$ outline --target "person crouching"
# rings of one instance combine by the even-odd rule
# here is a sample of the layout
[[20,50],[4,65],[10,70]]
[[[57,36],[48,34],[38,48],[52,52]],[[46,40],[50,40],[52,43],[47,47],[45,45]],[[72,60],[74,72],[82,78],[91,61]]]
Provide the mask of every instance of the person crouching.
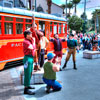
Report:
[[54,59],[54,54],[52,53],[48,53],[47,56],[48,61],[44,64],[44,70],[43,81],[47,84],[46,88],[47,88],[46,92],[49,93],[50,93],[50,90],[52,87],[53,91],[60,91],[62,87],[62,85],[57,81],[56,80],[56,71],[57,73],[60,69],[60,68],[56,66],[56,65],[52,63],[53,57]]

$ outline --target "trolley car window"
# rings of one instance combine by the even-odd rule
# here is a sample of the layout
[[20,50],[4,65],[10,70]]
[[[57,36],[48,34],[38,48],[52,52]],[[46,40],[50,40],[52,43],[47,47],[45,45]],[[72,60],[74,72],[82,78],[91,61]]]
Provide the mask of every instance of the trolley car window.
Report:
[[57,32],[57,26],[54,26],[54,34],[58,33]]
[[0,15],[0,19],[1,21],[1,17]]
[[13,18],[9,17],[5,17],[5,21],[13,21]]
[[0,24],[0,35],[1,33],[1,22]]
[[61,25],[59,25],[59,34],[61,34]]
[[31,28],[32,24],[26,24],[26,29]]
[[13,24],[11,23],[5,23],[5,34],[13,34]]
[[17,18],[16,17],[16,22],[23,22],[23,19]]
[[54,21],[54,25],[57,25],[56,21],[55,23]]
[[52,30],[53,26],[52,28],[52,22],[50,22],[50,32],[52,35]]
[[63,24],[63,33],[65,33],[65,24]]
[[50,26],[50,31],[52,34],[52,26]]
[[58,33],[57,32],[57,24],[58,23],[54,22],[54,34]]
[[23,30],[23,24],[17,23],[16,26],[16,34],[22,34]]
[[26,19],[26,22],[31,23],[33,21],[30,19]]

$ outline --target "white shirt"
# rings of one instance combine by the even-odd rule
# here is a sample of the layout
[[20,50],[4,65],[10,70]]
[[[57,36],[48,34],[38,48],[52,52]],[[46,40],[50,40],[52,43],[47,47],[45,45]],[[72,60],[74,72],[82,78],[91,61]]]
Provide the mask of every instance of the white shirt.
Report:
[[49,41],[44,35],[40,40],[41,49],[45,49],[46,48],[46,44],[50,42]]

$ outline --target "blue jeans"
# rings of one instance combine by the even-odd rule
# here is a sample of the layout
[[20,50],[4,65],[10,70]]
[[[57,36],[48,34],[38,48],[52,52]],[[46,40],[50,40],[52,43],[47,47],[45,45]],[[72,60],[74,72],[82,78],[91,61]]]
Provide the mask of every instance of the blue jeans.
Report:
[[45,78],[43,78],[43,80],[47,85],[52,86],[54,91],[58,91],[61,90],[62,86],[58,81],[54,80],[49,80]]
[[100,40],[98,40],[98,46],[100,46]]
[[43,67],[44,62],[45,58],[44,59],[45,51],[44,49],[41,49],[40,56],[39,54],[38,65],[39,63],[40,67]]

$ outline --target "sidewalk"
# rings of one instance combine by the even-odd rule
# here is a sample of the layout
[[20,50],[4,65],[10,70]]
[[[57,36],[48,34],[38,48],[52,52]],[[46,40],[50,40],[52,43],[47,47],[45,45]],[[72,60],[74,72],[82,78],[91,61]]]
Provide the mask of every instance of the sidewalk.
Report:
[[[100,100],[100,65],[100,59],[84,59],[83,56],[83,51],[80,51],[79,55],[78,53],[77,56],[77,63],[76,63],[78,70],[74,70],[73,67],[72,58],[70,58],[70,59],[67,65],[68,65],[66,69],[57,73],[57,79],[61,81],[62,81],[62,85],[63,87],[61,91],[57,92],[53,92],[49,94],[46,94],[45,91],[45,86],[47,85],[43,84],[35,85],[36,90],[32,90],[36,92],[36,94],[32,96],[27,95],[23,95],[23,88],[25,88],[21,85],[20,84],[20,79],[19,74],[22,67],[22,66],[17,67],[15,68],[11,68],[0,72],[0,100]],[[62,61],[62,66],[64,63],[65,55],[64,54]]]
[[12,69],[6,69],[8,70],[1,71],[0,74],[0,100],[25,100],[23,96],[22,95],[23,88],[17,88],[20,87],[20,85],[18,79],[15,78],[14,80],[11,76],[10,70]]

